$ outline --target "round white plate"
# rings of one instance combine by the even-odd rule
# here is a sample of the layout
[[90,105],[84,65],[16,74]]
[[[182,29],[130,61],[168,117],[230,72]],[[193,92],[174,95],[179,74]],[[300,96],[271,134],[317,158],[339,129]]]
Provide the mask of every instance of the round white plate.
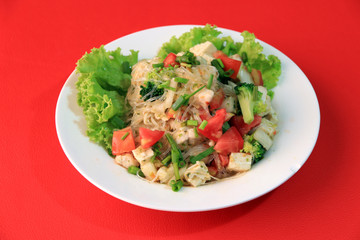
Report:
[[[195,188],[185,187],[179,192],[173,192],[170,187],[160,184],[151,184],[127,173],[125,169],[115,164],[113,160],[104,149],[94,143],[90,142],[86,134],[86,124],[82,110],[77,104],[77,92],[75,85],[77,77],[74,72],[70,75],[62,89],[58,99],[56,111],[56,125],[58,137],[65,154],[77,170],[87,179],[96,186],[111,195],[124,201],[143,207],[160,210],[184,212],[214,210],[240,204],[258,197],[267,193],[279,186],[296,173],[306,161],[313,149],[317,139],[320,125],[320,112],[316,95],[309,81],[305,75],[294,62],[278,50],[259,40],[264,48],[264,54],[275,54],[282,61],[282,72],[278,86],[274,89],[275,95],[273,102],[274,108],[278,111],[280,120],[277,134],[273,145],[262,161],[257,164],[248,172],[239,177]],[[139,59],[154,57],[163,43],[168,41],[172,35],[179,36],[183,33],[190,30],[195,25],[178,25],[154,28],[134,33],[118,39],[106,45],[106,49],[111,50],[121,47],[123,54],[128,54],[130,49],[139,50]],[[229,35],[236,41],[242,41],[240,34],[234,31],[220,28],[224,35]]]

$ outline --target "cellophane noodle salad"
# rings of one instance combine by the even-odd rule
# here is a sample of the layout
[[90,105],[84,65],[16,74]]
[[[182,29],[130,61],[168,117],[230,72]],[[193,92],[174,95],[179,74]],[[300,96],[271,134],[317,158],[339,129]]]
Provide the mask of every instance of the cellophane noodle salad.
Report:
[[230,36],[223,36],[217,27],[209,24],[203,27],[195,27],[178,37],[173,37],[167,42],[163,44],[157,55],[150,59],[138,59],[138,52],[132,49],[128,55],[122,55],[120,47],[114,51],[106,51],[104,46],[92,49],[91,53],[86,53],[77,63],[78,80],[76,84],[78,91],[78,103],[83,109],[87,124],[87,134],[91,140],[101,145],[113,157],[115,162],[125,168],[130,173],[150,182],[156,182],[169,185],[174,191],[178,191],[184,186],[196,187],[236,175],[250,170],[252,166],[264,158],[265,154],[272,146],[278,123],[277,114],[271,104],[274,94],[272,90],[277,84],[281,71],[281,64],[278,58],[272,55],[266,56],[262,53],[263,48],[255,39],[255,35],[246,31],[241,33],[244,40],[236,43]]

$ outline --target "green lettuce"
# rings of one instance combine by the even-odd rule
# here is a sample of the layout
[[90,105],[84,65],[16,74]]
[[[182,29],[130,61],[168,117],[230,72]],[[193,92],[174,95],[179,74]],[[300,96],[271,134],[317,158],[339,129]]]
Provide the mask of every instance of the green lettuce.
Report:
[[128,56],[121,55],[121,48],[111,51],[106,51],[103,45],[99,48],[94,48],[90,53],[86,53],[77,63],[76,69],[79,76],[76,85],[78,92],[77,100],[79,104],[83,109],[87,124],[87,134],[92,141],[96,142],[102,146],[111,154],[112,135],[114,130],[123,128],[127,125],[126,121],[127,115],[130,109],[125,99],[127,90],[131,83],[131,68],[138,60],[138,52],[132,50]]
[[261,71],[265,87],[269,90],[276,86],[281,72],[281,62],[276,56],[270,55],[267,57],[262,53],[263,49],[259,42],[255,42],[255,35],[246,31],[241,34],[244,38],[244,42],[235,42],[230,36],[222,37],[218,37],[221,33],[216,26],[207,25],[203,27],[195,27],[178,37],[173,36],[168,42],[164,43],[158,53],[158,57],[163,58],[163,59],[171,52],[175,53],[188,51],[192,47],[198,44],[208,41],[212,42],[218,50],[222,51],[229,56],[235,54],[239,54],[249,71],[251,72],[252,67]]
[[212,26],[208,24],[203,27],[196,27],[192,28],[189,32],[183,33],[178,39],[174,35],[168,42],[164,43],[158,53],[158,57],[163,59],[171,52],[176,53],[189,50],[192,47],[198,44],[208,41],[212,42],[216,47],[217,49],[221,50],[228,55],[231,55],[237,52],[241,48],[241,43],[235,43],[233,39],[229,36],[225,37],[218,37],[221,33],[216,26]]
[[255,35],[246,31],[245,31],[240,34],[243,36],[244,40],[238,52],[250,73],[253,67],[254,68],[261,71],[264,84],[265,87],[269,90],[275,87],[278,81],[281,74],[281,63],[279,59],[274,55],[270,55],[267,57],[262,53],[263,47],[257,42],[255,42]]

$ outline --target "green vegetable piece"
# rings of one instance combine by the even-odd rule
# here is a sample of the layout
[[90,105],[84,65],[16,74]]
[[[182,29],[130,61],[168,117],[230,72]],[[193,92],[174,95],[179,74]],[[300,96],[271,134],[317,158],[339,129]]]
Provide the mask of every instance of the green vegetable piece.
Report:
[[245,123],[250,124],[254,119],[254,104],[257,99],[256,95],[258,91],[256,85],[247,83],[243,83],[239,86],[235,86],[235,91],[237,95],[241,110],[244,120]]
[[184,104],[185,101],[186,103],[186,98],[185,100],[184,96],[180,96],[174,103],[172,106],[172,108],[175,112],[176,111]]
[[202,152],[197,155],[190,158],[190,162],[194,164],[198,161],[202,160],[203,159],[211,154],[215,151],[214,148],[215,147],[211,147]]
[[171,154],[169,154],[166,158],[162,160],[162,164],[166,166],[168,166],[170,164],[171,160]]
[[207,89],[211,89],[213,81],[214,76],[215,75],[211,74],[208,81],[207,85]]
[[151,65],[154,67],[152,68],[160,68],[164,67],[164,63],[159,63]]
[[189,95],[190,94],[185,94],[180,96],[175,102],[172,106],[172,109],[175,111],[177,111],[181,106],[186,105],[188,104],[190,97],[191,97],[197,93],[205,87],[206,86],[204,86],[200,88],[196,90],[196,91]]
[[200,136],[199,135],[197,129],[198,128],[194,128],[195,136],[196,138]]
[[189,80],[184,78],[178,77],[177,77],[173,80],[175,80],[175,82],[183,83],[186,84]]
[[167,139],[170,144],[171,148],[171,160],[173,165],[176,184],[175,183],[172,185],[177,187],[173,187],[173,191],[175,188],[178,192],[182,186],[182,183],[180,184],[177,182],[181,180],[179,172],[179,167],[183,166],[185,164],[181,151],[178,147],[175,141],[169,133],[166,133],[165,135]]
[[173,180],[170,182],[170,186],[171,186],[173,191],[176,192],[178,192],[183,186],[183,182],[180,180]]
[[189,126],[197,126],[198,125],[198,121],[196,120],[187,120],[186,125]]
[[228,122],[224,122],[223,126],[222,127],[222,132],[224,133],[231,127],[229,123]]
[[206,126],[208,123],[206,120],[203,120],[199,127],[199,129],[204,130]]
[[244,144],[244,148],[243,146],[242,152],[249,153],[253,156],[253,162],[256,163],[263,159],[266,152],[266,149],[256,140],[251,136],[245,135],[244,140],[245,138]]
[[215,60],[219,61],[218,62],[221,68],[224,68],[224,65],[221,59],[219,58]]
[[127,132],[121,137],[121,141],[122,139],[124,141],[127,137],[129,134],[129,132]]
[[154,101],[158,99],[164,94],[164,90],[163,87],[160,87],[156,85],[153,81],[147,81],[145,84],[145,86],[141,85],[140,88],[141,88],[140,92],[141,98],[145,101],[151,99],[151,101]]
[[130,166],[127,170],[130,174],[137,175],[138,171],[139,172],[139,176],[144,177],[145,177],[145,176],[141,170],[139,170],[141,169],[135,166]]

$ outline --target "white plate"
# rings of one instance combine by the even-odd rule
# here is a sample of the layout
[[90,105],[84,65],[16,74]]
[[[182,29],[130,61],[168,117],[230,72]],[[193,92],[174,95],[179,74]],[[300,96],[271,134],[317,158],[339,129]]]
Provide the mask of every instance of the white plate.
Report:
[[[77,104],[75,83],[77,78],[74,72],[70,75],[62,89],[58,99],[56,111],[56,127],[60,143],[66,155],[77,170],[87,179],[96,186],[111,195],[124,201],[147,208],[170,211],[186,212],[218,209],[240,204],[266,194],[283,183],[296,173],[306,161],[313,149],[317,139],[320,125],[320,116],[319,107],[316,95],[309,81],[305,75],[294,62],[278,50],[259,40],[264,48],[264,54],[275,54],[282,61],[282,72],[278,86],[274,89],[275,93],[273,104],[279,115],[280,121],[277,135],[274,144],[262,161],[257,164],[247,173],[239,177],[196,188],[186,187],[179,192],[175,193],[168,186],[159,184],[151,184],[127,173],[125,169],[115,164],[112,158],[97,144],[90,142],[86,134],[86,125],[82,110]],[[195,26],[191,25],[178,25],[150,29],[134,33],[118,39],[106,45],[106,49],[111,50],[121,47],[126,55],[130,49],[139,50],[139,59],[154,57],[163,43],[168,41],[172,35],[178,36]],[[224,35],[228,35],[238,42],[243,40],[238,32],[220,28]]]

